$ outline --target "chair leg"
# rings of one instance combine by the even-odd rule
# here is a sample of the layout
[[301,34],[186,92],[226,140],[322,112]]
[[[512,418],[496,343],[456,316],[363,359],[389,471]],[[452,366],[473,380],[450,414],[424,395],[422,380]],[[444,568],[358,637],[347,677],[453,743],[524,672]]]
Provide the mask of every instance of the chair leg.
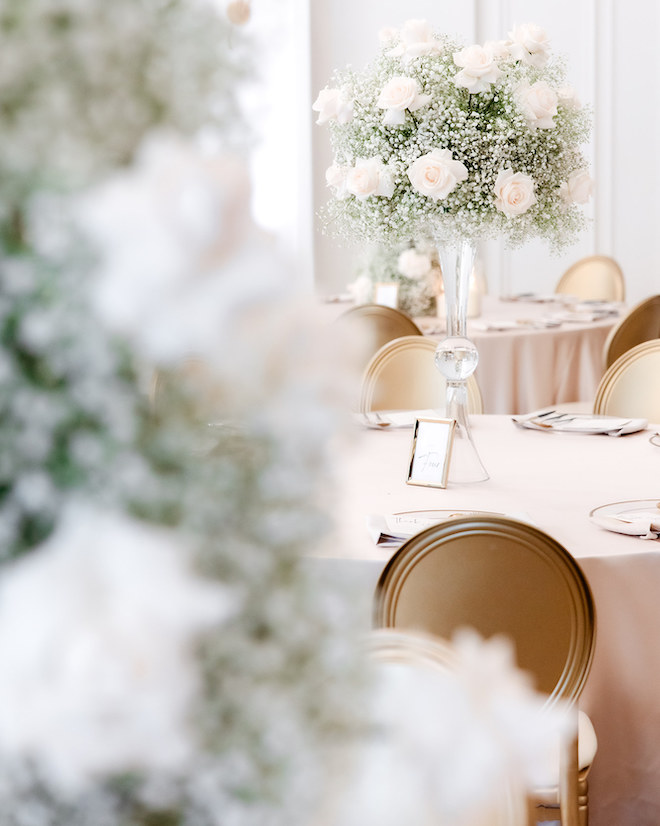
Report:
[[577,726],[575,735],[568,738],[562,738],[560,758],[560,778],[559,795],[562,826],[579,826],[580,822],[578,798],[578,755]]
[[579,795],[578,800],[578,812],[579,826],[588,826],[588,796],[585,790],[583,794]]

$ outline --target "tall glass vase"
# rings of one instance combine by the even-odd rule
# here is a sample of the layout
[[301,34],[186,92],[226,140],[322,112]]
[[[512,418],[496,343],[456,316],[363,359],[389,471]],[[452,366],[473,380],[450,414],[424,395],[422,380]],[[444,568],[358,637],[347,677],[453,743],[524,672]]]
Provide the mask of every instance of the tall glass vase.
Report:
[[477,367],[478,353],[476,346],[467,336],[467,316],[470,281],[476,255],[476,244],[470,240],[439,242],[438,251],[444,286],[446,313],[446,338],[438,344],[435,354],[435,364],[446,380],[446,416],[456,421],[455,433],[450,462],[448,481],[455,483],[467,483],[487,480],[489,476],[481,460],[473,440],[468,415],[468,399],[467,380]]

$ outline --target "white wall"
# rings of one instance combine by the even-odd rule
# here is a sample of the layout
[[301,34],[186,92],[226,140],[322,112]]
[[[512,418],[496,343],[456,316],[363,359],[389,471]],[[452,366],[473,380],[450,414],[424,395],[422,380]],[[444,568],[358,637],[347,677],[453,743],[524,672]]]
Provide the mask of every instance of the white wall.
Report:
[[[399,26],[410,17],[427,18],[436,29],[455,35],[467,43],[503,38],[515,23],[534,22],[542,26],[551,38],[553,50],[568,59],[568,78],[584,103],[594,109],[593,142],[586,148],[597,190],[587,212],[592,221],[578,242],[558,256],[551,255],[540,240],[512,252],[496,241],[487,243],[482,251],[490,291],[497,293],[504,284],[514,291],[528,290],[551,292],[565,268],[580,257],[598,253],[616,257],[626,276],[628,303],[633,303],[660,290],[660,256],[657,238],[660,234],[660,210],[656,193],[660,191],[660,153],[658,149],[657,89],[660,85],[660,4],[655,0],[404,0],[310,0],[310,61],[312,100],[329,81],[333,70],[351,64],[359,68],[373,57],[378,46],[377,31],[385,25]],[[321,293],[341,292],[352,278],[359,248],[322,235],[318,218],[314,222],[313,252],[315,288]],[[314,125],[311,112],[309,134],[311,169],[308,201],[316,212],[329,196],[323,174],[332,161],[326,128]]]

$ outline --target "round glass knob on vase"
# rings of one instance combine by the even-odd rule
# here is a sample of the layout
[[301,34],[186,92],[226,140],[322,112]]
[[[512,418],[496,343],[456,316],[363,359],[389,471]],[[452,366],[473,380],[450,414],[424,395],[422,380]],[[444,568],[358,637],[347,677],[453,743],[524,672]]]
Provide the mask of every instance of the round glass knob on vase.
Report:
[[465,483],[483,481],[489,478],[473,440],[469,422],[467,380],[474,372],[478,363],[478,352],[476,346],[467,336],[468,298],[476,254],[476,244],[470,240],[439,242],[438,251],[443,276],[446,316],[446,338],[439,343],[435,353],[435,364],[446,381],[446,416],[457,421],[449,470],[448,481],[456,483]]

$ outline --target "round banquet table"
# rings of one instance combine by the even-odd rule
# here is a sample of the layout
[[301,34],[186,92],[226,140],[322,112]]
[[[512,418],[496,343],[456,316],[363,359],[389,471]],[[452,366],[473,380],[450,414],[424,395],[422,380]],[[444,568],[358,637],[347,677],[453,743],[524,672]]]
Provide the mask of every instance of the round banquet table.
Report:
[[[562,321],[558,326],[544,327],[541,321],[570,311],[572,305],[564,300],[550,301],[501,300],[493,296],[482,296],[482,311],[480,317],[468,320],[468,334],[478,347],[479,363],[476,373],[484,404],[484,412],[506,414],[524,413],[551,405],[580,401],[590,402],[594,397],[603,371],[603,347],[609,332],[618,320],[623,308],[605,317],[592,320],[588,311],[577,313],[574,321]],[[439,340],[444,336],[444,321],[433,315],[414,318],[422,332]],[[336,301],[321,305],[321,319],[332,320],[354,305],[349,302]],[[504,324],[506,329],[484,329]]]
[[365,596],[364,626],[369,628],[371,596],[381,570],[394,551],[376,545],[366,529],[367,516],[415,510],[452,509],[495,511],[526,519],[558,539],[578,561],[591,586],[596,606],[597,634],[595,657],[580,704],[594,723],[600,746],[590,775],[590,826],[657,826],[660,820],[660,644],[655,636],[660,625],[660,542],[608,531],[591,522],[588,515],[593,508],[613,502],[660,497],[660,449],[648,441],[656,427],[620,437],[601,435],[519,429],[504,415],[472,416],[474,438],[491,479],[483,482],[440,489],[406,485],[412,438],[411,428],[376,430],[357,426],[349,439],[336,447],[339,489],[334,506],[336,530],[330,541],[318,548],[312,564],[358,583]]

